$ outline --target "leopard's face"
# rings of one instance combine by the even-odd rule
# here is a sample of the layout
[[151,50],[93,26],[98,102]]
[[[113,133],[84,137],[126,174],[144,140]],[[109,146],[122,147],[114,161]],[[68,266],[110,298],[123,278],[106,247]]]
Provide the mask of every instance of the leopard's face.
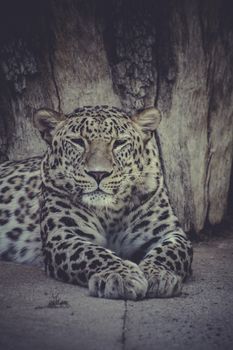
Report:
[[69,116],[56,127],[51,143],[47,158],[50,179],[55,187],[65,190],[74,202],[81,202],[88,206],[113,208],[123,201],[134,191],[136,187],[143,183],[143,178],[147,176],[152,163],[151,159],[153,156],[148,150],[148,135],[132,120],[124,113],[116,109],[102,108],[87,108],[76,111]]

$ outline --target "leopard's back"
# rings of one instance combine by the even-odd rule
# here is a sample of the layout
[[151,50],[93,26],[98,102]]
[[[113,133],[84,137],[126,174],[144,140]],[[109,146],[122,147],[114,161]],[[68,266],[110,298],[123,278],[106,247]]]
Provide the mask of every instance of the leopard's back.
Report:
[[21,263],[29,263],[37,265],[42,265],[42,254],[41,250],[39,202],[41,183],[40,171],[41,157],[34,157],[22,161],[6,162],[0,165],[0,258],[4,260],[15,261]]

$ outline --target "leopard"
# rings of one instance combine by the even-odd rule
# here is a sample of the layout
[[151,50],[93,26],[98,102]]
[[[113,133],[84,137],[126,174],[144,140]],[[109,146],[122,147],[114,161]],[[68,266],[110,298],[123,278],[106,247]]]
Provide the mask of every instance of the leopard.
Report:
[[44,268],[47,275],[63,282],[74,284],[88,288],[90,296],[110,299],[137,300],[148,298],[164,298],[181,296],[183,283],[191,273],[193,253],[191,242],[182,228],[171,204],[161,165],[160,154],[156,141],[155,134],[161,120],[161,113],[153,106],[130,114],[116,107],[101,105],[79,107],[67,115],[48,108],[41,108],[35,111],[33,118],[36,127],[47,145],[47,149],[43,156],[36,156],[21,160],[4,162],[0,166],[0,260],[29,264]]

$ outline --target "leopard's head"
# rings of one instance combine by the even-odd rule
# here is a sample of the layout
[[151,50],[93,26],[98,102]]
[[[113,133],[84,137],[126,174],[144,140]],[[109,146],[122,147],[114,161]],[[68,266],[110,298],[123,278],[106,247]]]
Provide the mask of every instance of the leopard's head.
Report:
[[58,190],[66,193],[75,203],[81,202],[87,206],[115,208],[126,201],[130,201],[132,193],[140,192],[145,193],[155,190],[157,185],[156,179],[159,173],[158,157],[154,141],[153,132],[157,127],[161,119],[160,114],[155,108],[149,108],[135,115],[131,118],[117,108],[104,106],[86,107],[77,109],[72,113],[66,116],[47,109],[39,109],[34,116],[35,124],[48,144],[48,149],[42,170],[43,181]]

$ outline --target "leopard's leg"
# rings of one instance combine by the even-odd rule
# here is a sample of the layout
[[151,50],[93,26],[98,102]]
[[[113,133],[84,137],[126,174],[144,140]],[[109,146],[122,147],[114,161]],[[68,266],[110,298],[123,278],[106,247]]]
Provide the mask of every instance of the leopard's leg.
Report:
[[42,204],[41,221],[42,238],[46,269],[49,275],[63,281],[88,287],[91,295],[100,297],[111,298],[131,299],[133,300],[140,299],[145,297],[148,285],[147,281],[142,271],[135,263],[125,260],[123,260],[111,251],[105,248],[106,242],[103,231],[101,232],[101,225],[96,223],[96,218],[85,212],[84,209],[71,208],[70,202],[63,199],[62,206],[58,208],[52,204],[56,201],[48,196],[43,206]]
[[44,246],[45,262],[49,275],[63,281],[84,286],[88,286],[90,294],[93,296],[117,299],[133,299],[131,300],[141,299],[145,297],[148,285],[143,273],[136,264],[126,260],[123,260],[107,249],[79,237],[75,234],[64,229],[62,235],[58,232],[50,233],[49,238]]
[[190,274],[192,259],[192,249],[191,242],[186,238],[185,234],[180,227],[179,229],[169,231],[163,235],[161,239],[159,239],[157,243],[153,243],[148,249],[148,251],[140,262],[139,265],[148,281],[148,287],[147,296],[152,298],[155,297],[170,297],[179,295],[181,293],[182,285],[182,281]]
[[[127,231],[118,237],[117,246],[121,256],[125,259],[129,259],[139,265],[145,276],[148,282],[148,286],[147,297],[171,297],[181,294],[182,282],[191,272],[192,254],[192,249],[191,242],[187,239],[186,235],[179,225],[176,217],[171,213],[169,223],[166,217],[166,222],[162,221],[144,220],[138,214],[136,222],[132,220],[132,224],[128,226]],[[151,212],[147,212],[151,215]]]

